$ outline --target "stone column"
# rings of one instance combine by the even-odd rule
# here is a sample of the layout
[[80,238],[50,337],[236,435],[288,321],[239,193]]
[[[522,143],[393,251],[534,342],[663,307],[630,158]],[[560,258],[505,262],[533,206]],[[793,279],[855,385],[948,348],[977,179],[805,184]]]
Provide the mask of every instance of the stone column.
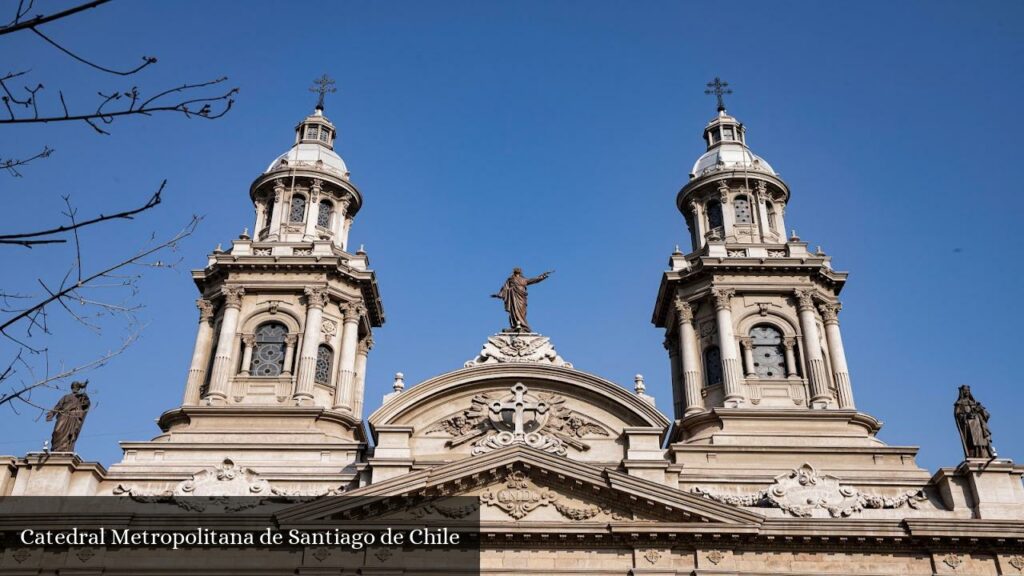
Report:
[[349,198],[345,197],[336,204],[332,231],[334,235],[334,243],[338,246],[344,248],[344,244],[343,239],[345,223],[347,219],[347,213],[350,202]]
[[241,340],[244,347],[243,352],[242,360],[240,368],[240,375],[245,376],[249,376],[251,370],[252,356],[255,343],[255,335],[251,334],[245,334],[241,336]]
[[350,230],[352,223],[352,217],[346,217],[343,222],[341,234],[340,238],[340,242],[341,246],[344,251],[349,252],[348,247],[348,239]]
[[224,309],[218,341],[216,354],[214,360],[208,396],[210,403],[223,403],[227,401],[231,372],[234,365],[235,341],[241,304],[241,299],[245,292],[243,287],[230,287],[224,286],[221,291],[224,296]]
[[733,225],[735,221],[735,215],[733,206],[730,200],[730,190],[726,181],[723,180],[718,183],[718,188],[719,196],[722,208],[723,222],[723,241],[734,232]]
[[838,394],[838,403],[840,409],[855,409],[850,378],[838,321],[838,314],[842,307],[840,303],[823,303],[818,305],[825,325],[825,334],[833,369],[833,374]]
[[272,205],[269,225],[268,240],[278,240],[280,237],[280,230],[283,208],[285,186],[283,178],[277,178],[274,182],[272,201]]
[[810,407],[820,409],[827,408],[829,403],[832,399],[828,387],[828,382],[820,344],[820,338],[814,312],[814,297],[815,291],[811,289],[801,289],[795,291],[798,304],[799,315],[803,337],[803,353],[808,365],[808,377],[811,393]]
[[366,312],[366,307],[359,301],[343,305],[341,309],[344,315],[340,361],[340,375],[338,389],[336,395],[334,408],[352,412],[354,407],[353,403],[356,369],[355,365],[358,343],[358,331],[360,319]]
[[307,300],[307,307],[302,346],[299,358],[296,383],[293,398],[297,403],[305,405],[312,403],[316,364],[316,360],[320,339],[323,311],[327,298],[327,289],[323,287],[307,287],[303,290]]
[[704,411],[703,399],[701,395],[701,367],[696,334],[693,325],[694,305],[678,298],[675,302],[676,319],[678,332],[683,374],[682,373],[685,408],[683,412],[684,416]]
[[367,336],[359,343],[356,355],[355,364],[356,377],[355,388],[353,396],[352,407],[353,414],[358,418],[361,417],[364,401],[366,375],[368,355],[374,344],[372,336]]
[[707,232],[705,225],[705,217],[702,203],[694,201],[690,203],[690,207],[693,214],[695,230],[695,241],[693,246],[693,250],[701,249],[706,241],[705,236]]
[[319,199],[322,188],[322,180],[313,178],[307,204],[307,210],[303,240],[307,241],[311,241],[318,238],[316,227],[319,210]]
[[757,181],[755,188],[755,195],[757,200],[758,212],[758,219],[760,231],[760,237],[762,242],[766,242],[770,230],[766,202],[768,198],[767,184],[763,181]]
[[663,346],[668,352],[670,359],[670,363],[674,416],[679,419],[684,413],[685,409],[685,404],[684,383],[682,379],[682,373],[680,355],[680,347],[678,337],[666,337],[663,342]]
[[203,299],[197,299],[196,304],[200,312],[199,324],[192,358],[185,389],[184,405],[198,405],[200,400],[200,390],[205,380],[209,360],[212,349],[214,308],[211,301]]
[[798,377],[797,369],[797,365],[794,352],[796,342],[795,338],[789,337],[785,337],[783,343],[785,353],[786,371],[787,378],[791,378]]
[[256,200],[254,204],[256,218],[254,227],[253,238],[255,240],[260,240],[260,233],[266,224],[265,215],[266,217],[265,210],[262,200]]
[[784,217],[785,205],[781,199],[779,201],[774,203],[776,212],[776,229],[778,233],[783,240],[786,238]]
[[731,309],[731,300],[736,290],[716,288],[711,291],[715,306],[723,373],[724,403],[726,407],[739,407],[744,401],[741,378],[740,366],[734,333]]
[[757,378],[756,370],[754,362],[752,338],[748,337],[741,337],[740,342],[743,354],[745,378]]
[[282,375],[286,376],[290,376],[292,373],[295,346],[297,342],[297,334],[287,334],[285,337],[285,342],[286,346],[284,364]]

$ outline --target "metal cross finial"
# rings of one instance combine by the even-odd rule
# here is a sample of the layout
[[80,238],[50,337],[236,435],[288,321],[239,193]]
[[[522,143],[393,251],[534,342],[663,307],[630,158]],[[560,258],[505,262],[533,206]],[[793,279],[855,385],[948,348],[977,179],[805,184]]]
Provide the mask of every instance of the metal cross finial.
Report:
[[732,90],[728,88],[728,82],[722,81],[719,77],[715,77],[713,81],[706,84],[708,88],[704,93],[708,95],[714,94],[717,99],[717,110],[723,113],[726,109],[724,104],[723,95],[732,94]]
[[338,90],[335,87],[335,81],[327,76],[325,73],[319,78],[314,80],[313,86],[308,90],[319,93],[319,97],[316,109],[322,111],[324,108],[324,98],[326,93],[334,93]]

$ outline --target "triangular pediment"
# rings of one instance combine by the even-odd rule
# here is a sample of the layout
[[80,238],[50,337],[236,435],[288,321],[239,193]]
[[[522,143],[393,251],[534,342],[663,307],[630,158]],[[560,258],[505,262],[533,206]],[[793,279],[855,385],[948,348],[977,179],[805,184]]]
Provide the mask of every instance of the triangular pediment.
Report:
[[538,523],[665,524],[723,524],[755,527],[764,520],[762,516],[731,505],[716,502],[634,476],[557,456],[526,446],[514,446],[487,454],[411,473],[357,489],[340,498],[331,498],[299,505],[278,515],[281,522],[314,522],[335,518],[386,518],[391,515],[456,519],[472,515],[484,525]]

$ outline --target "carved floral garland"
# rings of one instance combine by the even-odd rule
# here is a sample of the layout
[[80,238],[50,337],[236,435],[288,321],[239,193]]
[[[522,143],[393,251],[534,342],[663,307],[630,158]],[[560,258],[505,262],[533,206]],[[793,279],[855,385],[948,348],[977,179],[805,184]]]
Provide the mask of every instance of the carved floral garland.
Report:
[[919,502],[926,500],[922,490],[911,490],[899,496],[889,497],[865,494],[853,487],[840,485],[837,478],[826,475],[820,475],[807,463],[799,468],[776,478],[774,484],[768,488],[748,495],[735,495],[717,494],[698,487],[693,487],[692,492],[712,500],[736,506],[778,508],[796,517],[811,517],[816,509],[826,510],[832,518],[848,517],[867,509],[895,509],[906,505],[916,509]]

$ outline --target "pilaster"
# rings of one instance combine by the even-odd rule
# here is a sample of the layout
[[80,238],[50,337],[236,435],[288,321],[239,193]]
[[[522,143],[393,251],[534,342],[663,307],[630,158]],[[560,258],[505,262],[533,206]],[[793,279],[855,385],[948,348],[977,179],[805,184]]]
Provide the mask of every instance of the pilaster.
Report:
[[832,400],[829,389],[824,360],[820,346],[820,337],[815,316],[815,291],[811,289],[796,289],[795,293],[803,338],[803,351],[808,367],[808,378],[811,394],[810,407],[818,409],[828,408]]
[[723,375],[724,403],[726,407],[737,407],[743,404],[745,399],[742,389],[740,366],[734,332],[731,304],[731,300],[735,294],[735,289],[714,288],[712,292],[712,297],[716,310],[716,318],[719,337],[719,349],[721,354]]
[[209,391],[207,397],[208,402],[212,404],[221,404],[227,401],[229,386],[235,351],[235,339],[238,328],[238,322],[241,305],[241,299],[245,292],[244,287],[232,286],[224,286],[221,291],[223,295],[223,314],[217,348],[213,366]]

